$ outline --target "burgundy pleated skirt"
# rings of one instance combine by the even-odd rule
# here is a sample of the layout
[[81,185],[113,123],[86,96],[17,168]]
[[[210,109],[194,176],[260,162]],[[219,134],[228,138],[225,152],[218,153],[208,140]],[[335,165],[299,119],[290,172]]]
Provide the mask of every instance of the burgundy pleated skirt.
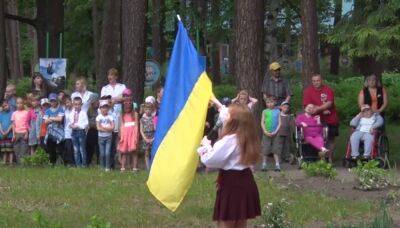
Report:
[[216,221],[220,220],[225,221],[250,219],[255,217],[261,215],[261,211],[258,188],[254,180],[253,174],[249,168],[242,170],[220,170],[217,181],[217,194],[214,209],[213,220]]

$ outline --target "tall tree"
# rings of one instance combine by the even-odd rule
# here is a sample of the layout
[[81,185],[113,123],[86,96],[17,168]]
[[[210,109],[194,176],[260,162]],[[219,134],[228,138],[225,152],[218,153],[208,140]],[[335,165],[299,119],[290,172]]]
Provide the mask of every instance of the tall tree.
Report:
[[212,29],[212,33],[210,34],[211,42],[211,52],[212,72],[213,83],[217,85],[221,83],[220,65],[219,46],[219,39],[220,33],[221,23],[216,23],[219,22],[220,6],[220,0],[211,0],[211,17],[213,22],[218,24],[214,27]]
[[164,27],[165,21],[164,23],[165,15],[165,0],[152,0],[153,11],[152,20],[152,39],[153,59],[156,61],[161,64],[165,61],[165,48]]
[[[104,0],[104,9],[102,26],[101,43],[99,65],[98,69],[98,73],[96,76],[96,81],[98,89],[99,89],[106,84],[107,78],[107,72],[110,68],[114,68],[118,67],[118,63],[119,47],[121,37],[120,32],[121,19],[120,15],[121,9],[121,0]],[[130,18],[136,15],[129,15]],[[123,8],[126,8],[125,4]],[[136,36],[137,34],[133,34]]]
[[265,13],[266,15],[264,24],[266,32],[265,33],[265,51],[266,57],[269,63],[270,62],[277,61],[278,57],[278,29],[277,25],[278,19],[278,13],[280,9],[281,0],[272,0],[272,1],[268,1],[267,7],[267,11]]
[[234,32],[235,40],[235,48],[236,52],[235,57],[235,65],[236,83],[238,89],[244,89],[248,90],[251,96],[261,98],[260,86],[263,76],[263,67],[264,63],[263,58],[264,32],[263,34],[264,4],[264,0],[235,0],[235,28]]
[[[336,75],[340,74],[339,73],[339,67],[340,51],[340,47],[337,45],[331,45],[331,50],[330,69],[330,73]],[[337,26],[341,18],[342,10],[342,0],[335,0],[334,2],[335,6],[334,15],[334,26]]]
[[146,22],[147,0],[122,0],[122,63],[123,81],[128,87],[133,89],[133,94],[135,102],[142,102],[144,93],[145,69],[146,45]]
[[63,52],[60,44],[62,44],[62,33],[64,30],[64,0],[54,0],[50,1],[46,0],[36,0],[36,6],[37,10],[36,17],[32,19],[32,18],[23,17],[18,15],[10,14],[6,14],[7,19],[17,20],[23,23],[29,24],[35,28],[37,33],[38,47],[38,53],[39,57],[58,57],[62,56]]
[[[10,20],[6,22],[6,39],[8,50],[7,54],[10,73],[11,79],[16,81],[20,78],[24,76],[23,70],[23,66],[20,55],[21,50],[20,45],[21,45],[20,38],[20,32],[19,21]],[[10,0],[6,2],[6,8],[7,12],[11,14],[18,15],[18,9],[16,0]]]
[[99,21],[100,14],[99,16],[99,14],[98,3],[99,5],[98,0],[92,0],[92,22],[93,36],[93,40],[94,60],[94,74],[97,75],[98,75],[99,62],[100,56],[100,48],[97,48],[101,46],[100,43],[100,39],[101,29]]
[[4,19],[5,5],[4,0],[0,0],[0,96],[3,97],[5,90],[7,80],[8,72],[7,68],[6,47],[6,40],[5,33],[6,35],[5,28],[5,17]]
[[310,84],[310,79],[313,73],[319,73],[320,69],[319,67],[318,50],[318,37],[317,33],[318,29],[318,20],[317,15],[316,0],[301,0],[301,11],[302,33],[302,42],[303,40],[302,49],[302,58],[303,62],[302,71],[302,78],[303,86]]

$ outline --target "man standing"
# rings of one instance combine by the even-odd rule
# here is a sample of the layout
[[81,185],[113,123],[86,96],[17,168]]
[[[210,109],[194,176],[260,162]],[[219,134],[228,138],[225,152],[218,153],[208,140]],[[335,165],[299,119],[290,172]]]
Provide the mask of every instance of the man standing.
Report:
[[279,63],[278,62],[274,62],[269,65],[269,67],[270,75],[267,74],[267,75],[264,79],[262,87],[262,91],[264,100],[268,99],[266,98],[271,98],[275,100],[277,104],[281,104],[283,102],[288,102],[289,104],[292,94],[292,90],[291,92],[289,80],[286,79],[281,77],[281,67]]
[[315,107],[314,111],[314,115],[320,115],[321,121],[328,126],[328,141],[326,146],[330,150],[328,154],[329,161],[332,163],[332,158],[333,152],[335,148],[335,137],[339,136],[339,131],[338,127],[339,123],[334,101],[334,91],[328,86],[323,84],[322,77],[320,74],[314,74],[311,79],[312,79],[312,85],[308,86],[303,92],[303,107],[309,104],[313,104]]

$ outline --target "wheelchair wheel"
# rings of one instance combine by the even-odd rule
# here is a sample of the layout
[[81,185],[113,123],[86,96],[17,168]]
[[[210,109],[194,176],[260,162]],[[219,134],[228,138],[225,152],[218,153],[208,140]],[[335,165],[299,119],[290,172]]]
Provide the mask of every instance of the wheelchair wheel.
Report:
[[380,167],[385,168],[387,168],[389,164],[389,158],[388,160],[389,150],[389,141],[387,136],[385,135],[381,135],[383,136],[379,137],[378,146],[378,153],[379,155],[377,159],[378,159],[380,163]]

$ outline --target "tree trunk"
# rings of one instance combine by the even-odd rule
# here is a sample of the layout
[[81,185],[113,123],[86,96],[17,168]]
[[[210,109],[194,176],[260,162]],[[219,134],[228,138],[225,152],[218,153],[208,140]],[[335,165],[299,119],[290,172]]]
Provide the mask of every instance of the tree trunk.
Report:
[[[21,51],[20,46],[21,42],[20,41],[20,36],[19,21],[9,20],[6,23],[6,40],[8,52],[7,54],[10,74],[12,80],[16,81],[24,76],[23,70],[23,66],[22,61],[20,55]],[[16,0],[8,0],[6,4],[7,13],[11,14],[18,15],[18,9]]]
[[153,9],[152,26],[152,39],[153,59],[156,61],[161,64],[165,61],[165,50],[166,52],[165,46],[164,31],[165,9],[165,0],[152,0]]
[[[339,69],[340,51],[340,47],[337,45],[332,45],[331,48],[331,54],[330,69],[330,73],[336,75],[340,74],[339,73]],[[336,26],[339,22],[341,20],[342,8],[342,0],[337,0],[335,1],[334,20],[334,26]]]
[[375,74],[378,78],[380,81],[383,71],[383,64],[375,59],[375,58],[371,56],[367,56],[365,57],[358,57],[353,59],[353,63],[356,68],[358,72],[365,76],[368,76],[372,74]]
[[93,36],[93,40],[94,60],[94,69],[93,71],[95,76],[98,75],[99,62],[100,56],[100,36],[101,28],[99,22],[99,16],[98,1],[96,0],[92,0],[92,22]]
[[54,0],[50,1],[46,0],[36,0],[37,4],[37,14],[36,21],[37,23],[36,28],[38,39],[38,54],[39,58],[57,58],[62,57],[63,51],[61,45],[62,40],[61,36],[64,29],[64,9],[63,0]]
[[261,101],[261,95],[260,88],[263,76],[263,57],[264,35],[263,31],[264,5],[264,0],[235,0],[235,28],[234,32],[235,40],[235,48],[236,52],[235,57],[235,63],[236,83],[238,90],[247,89],[251,96],[256,97]]
[[104,10],[102,26],[101,43],[99,65],[98,69],[98,73],[96,76],[96,80],[97,86],[99,90],[106,84],[107,80],[107,71],[111,68],[118,68],[118,59],[120,39],[121,39],[120,32],[121,19],[120,15],[121,9],[121,0],[105,0],[104,6]]
[[273,62],[278,60],[279,56],[278,55],[278,47],[277,34],[278,36],[277,21],[278,13],[280,9],[280,0],[272,0],[274,1],[269,1],[268,8],[268,9],[265,14],[266,14],[264,25],[265,27],[265,55],[268,62],[269,63]]
[[206,56],[206,43],[207,45],[206,38],[206,28],[207,8],[207,4],[208,0],[201,0],[199,1],[195,1],[196,4],[193,5],[197,8],[198,17],[195,19],[195,24],[196,34],[198,31],[198,37],[196,37],[196,42],[198,38],[199,43],[199,47],[197,47],[200,55]]
[[[211,54],[212,70],[212,74],[213,82],[216,86],[217,85],[221,83],[220,65],[219,46],[219,29],[215,29],[211,35]],[[211,17],[214,22],[218,20],[220,9],[220,0],[212,0],[211,3]],[[218,27],[220,26],[222,25],[218,25]]]
[[143,99],[144,92],[145,70],[146,42],[146,24],[147,0],[122,0],[122,64],[123,80],[127,87],[132,88],[133,92],[134,101],[141,103]]
[[6,47],[6,40],[5,33],[6,35],[5,23],[5,19],[4,15],[5,9],[5,5],[4,0],[0,0],[0,95],[2,99],[6,88],[6,87],[8,72],[7,66]]
[[302,80],[304,88],[310,83],[311,76],[315,73],[319,73],[320,69],[319,70],[318,47],[318,40],[317,29],[318,23],[316,5],[316,0],[301,0],[301,9],[302,35],[303,40],[302,53],[303,58],[302,76]]
[[[38,63],[39,63],[38,52],[38,46],[37,33],[35,28],[31,25],[27,25],[27,33],[28,39],[32,42],[33,50],[32,58],[30,60],[30,75],[32,76],[35,71],[35,68]],[[25,11],[25,15],[28,15],[35,19],[36,15],[36,8],[26,8]]]

